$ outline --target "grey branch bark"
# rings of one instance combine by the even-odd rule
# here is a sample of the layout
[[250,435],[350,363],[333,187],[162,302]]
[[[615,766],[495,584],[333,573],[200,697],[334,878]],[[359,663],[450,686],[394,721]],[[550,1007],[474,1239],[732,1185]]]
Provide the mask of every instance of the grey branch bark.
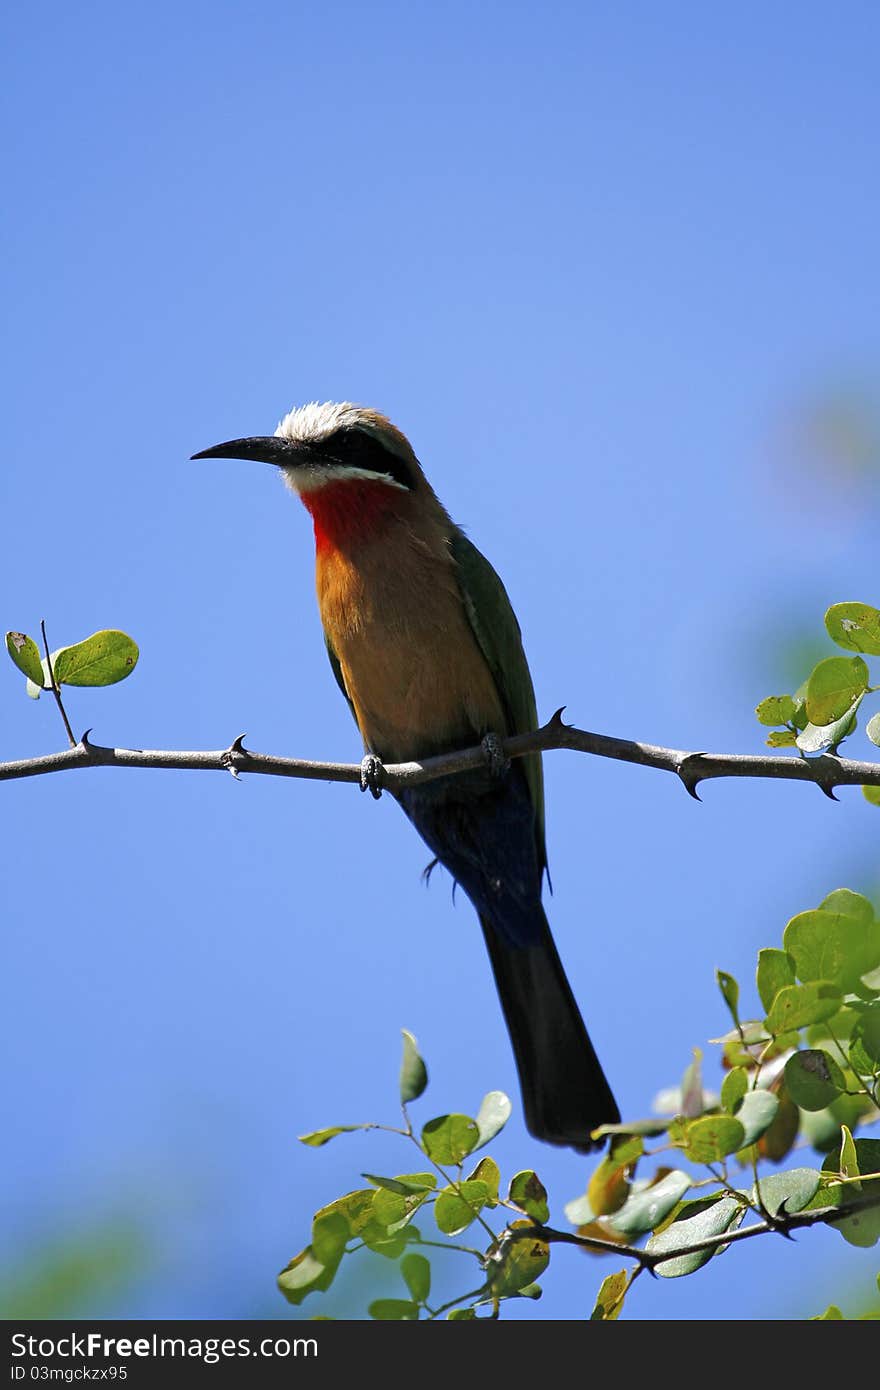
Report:
[[795,1213],[781,1213],[769,1221],[765,1220],[730,1231],[700,1239],[673,1249],[650,1251],[637,1247],[580,1235],[536,1224],[507,1230],[504,1235],[507,1240],[537,1239],[549,1244],[557,1243],[574,1245],[584,1250],[636,1260],[640,1268],[652,1271],[665,1262],[705,1251],[713,1252],[734,1243],[755,1237],[774,1233],[788,1236],[793,1231],[819,1224],[832,1225],[865,1211],[880,1206],[880,1192],[839,1206],[828,1206]]
[[[502,741],[503,752],[509,759],[554,749],[567,749],[674,773],[693,797],[701,781],[725,777],[783,779],[815,784],[832,799],[837,786],[880,786],[880,764],[828,755],[807,758],[787,755],[710,753],[669,748],[590,732],[563,723],[561,709],[541,728],[532,733],[513,736]],[[0,763],[0,781],[82,768],[113,767],[207,770],[257,774],[361,784],[361,764],[322,762],[257,753],[243,748],[243,734],[223,751],[178,751],[111,748],[90,742],[88,730],[74,748],[48,755]],[[385,765],[381,774],[381,785],[391,791],[484,765],[486,753],[480,745],[416,762]]]

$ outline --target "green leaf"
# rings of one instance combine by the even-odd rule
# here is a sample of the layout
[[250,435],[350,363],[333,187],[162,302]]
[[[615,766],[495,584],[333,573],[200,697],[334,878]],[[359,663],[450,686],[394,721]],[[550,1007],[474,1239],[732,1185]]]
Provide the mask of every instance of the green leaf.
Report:
[[624,1298],[629,1286],[630,1279],[629,1272],[625,1269],[605,1277],[599,1290],[594,1308],[591,1314],[590,1320],[614,1320],[618,1319],[622,1310]]
[[850,1056],[855,1046],[861,1050],[857,1054],[861,1060],[866,1059],[874,1065],[864,1069],[866,1075],[880,1068],[880,1004],[876,1003],[867,1006],[860,1014],[853,1027],[850,1046]]
[[327,1210],[325,1213],[316,1215],[313,1223],[311,1249],[312,1254],[325,1266],[339,1262],[350,1234],[350,1224],[344,1213],[340,1211]]
[[772,731],[765,741],[767,746],[771,748],[793,747],[798,745],[798,735],[794,730],[786,729]]
[[416,1039],[412,1033],[403,1028],[402,1032],[403,1044],[402,1060],[399,1077],[401,1103],[405,1105],[419,1098],[425,1090],[428,1083],[428,1075],[426,1065],[419,1052]]
[[612,1139],[609,1153],[603,1158],[589,1180],[586,1197],[592,1212],[595,1216],[607,1215],[620,1209],[629,1195],[630,1183],[635,1163],[643,1151],[643,1139],[639,1136],[621,1136]]
[[806,695],[807,683],[805,680],[795,693],[794,697],[795,711],[792,717],[792,723],[798,731],[805,729],[808,722],[806,707]]
[[390,1232],[385,1230],[376,1222],[367,1225],[361,1234],[365,1247],[391,1261],[397,1261],[411,1241],[420,1239],[414,1227],[403,1226]]
[[477,1320],[477,1315],[472,1306],[467,1308],[454,1309],[448,1313],[447,1320]]
[[372,1228],[370,1239],[381,1242],[396,1234],[405,1227],[430,1193],[428,1188],[405,1195],[383,1188],[370,1192],[370,1204],[356,1232],[367,1241],[366,1228],[368,1222]]
[[410,1253],[403,1257],[400,1265],[402,1274],[412,1298],[415,1302],[421,1304],[425,1302],[430,1294],[431,1282],[431,1269],[429,1261],[422,1255],[415,1253]]
[[406,1196],[383,1189],[370,1193],[370,1203],[359,1220],[353,1234],[358,1234],[367,1247],[390,1259],[397,1259],[403,1251],[408,1241],[419,1238],[416,1228],[410,1225],[415,1214],[426,1200],[428,1193],[424,1191]]
[[739,996],[739,986],[737,980],[730,974],[721,970],[716,970],[716,979],[725,1002],[730,1012],[735,1025],[739,1024],[738,1006]]
[[350,1212],[354,1214],[355,1204],[349,1201],[365,1194],[349,1194],[347,1198],[343,1198],[316,1214],[313,1224],[311,1245],[295,1257],[278,1276],[278,1287],[289,1303],[298,1306],[310,1292],[327,1290],[332,1282],[345,1251],[347,1241],[352,1233],[353,1217],[346,1214],[345,1202],[350,1202]]
[[543,1291],[540,1285],[533,1283],[523,1286],[517,1291],[517,1297],[523,1297],[538,1301],[543,1295]]
[[871,805],[880,807],[880,786],[867,785],[863,785],[862,790],[863,796]]
[[115,630],[101,630],[79,643],[61,649],[52,662],[57,683],[75,686],[107,686],[119,682],[131,674],[138,661],[139,652],[136,643],[125,633]]
[[458,1234],[469,1227],[477,1217],[487,1201],[489,1194],[485,1184],[478,1180],[465,1180],[455,1187],[449,1186],[440,1191],[434,1205],[434,1216],[440,1231],[448,1235]]
[[825,616],[825,625],[829,635],[836,644],[846,649],[872,655],[880,655],[880,611],[868,605],[855,602],[832,604]]
[[332,1281],[333,1271],[327,1279],[328,1271],[311,1253],[307,1248],[291,1260],[278,1276],[277,1280],[278,1288],[289,1303],[298,1306],[310,1292],[326,1289]]
[[721,1103],[724,1109],[730,1114],[734,1114],[736,1109],[748,1090],[748,1073],[744,1067],[739,1066],[734,1068],[725,1075],[721,1090]]
[[375,1320],[417,1320],[419,1316],[419,1304],[401,1299],[385,1298],[375,1300],[369,1304],[368,1311],[370,1317]]
[[422,1145],[429,1157],[438,1164],[459,1164],[476,1146],[479,1140],[479,1132],[476,1122],[471,1118],[462,1114],[454,1113],[434,1118],[423,1127],[421,1135]]
[[[820,1176],[818,1171],[806,1168],[798,1168],[769,1175],[760,1180],[760,1197],[765,1208],[773,1216],[779,1215],[784,1208],[785,1213],[790,1214],[801,1211],[807,1207],[819,1188]],[[753,1188],[752,1198],[757,1202],[757,1194]]]
[[545,1224],[549,1219],[549,1210],[546,1190],[534,1171],[524,1169],[512,1178],[509,1187],[508,1196],[511,1201],[539,1224]]
[[299,1141],[307,1146],[316,1147],[322,1146],[338,1135],[358,1130],[365,1127],[361,1125],[346,1125],[327,1128],[312,1132],[298,1137]]
[[785,1084],[792,1099],[801,1109],[813,1112],[822,1110],[829,1106],[846,1087],[845,1078],[839,1066],[829,1053],[821,1049],[806,1049],[795,1053],[787,1062],[785,1068]]
[[317,1212],[313,1222],[313,1238],[316,1230],[342,1230],[339,1226],[331,1226],[326,1224],[331,1216],[343,1217],[348,1227],[348,1236],[358,1236],[371,1216],[375,1194],[371,1189],[359,1189],[344,1195]]
[[795,713],[795,703],[790,695],[767,697],[758,704],[755,713],[760,724],[767,726],[775,726],[787,724],[791,722]]
[[806,705],[809,722],[817,726],[826,726],[837,721],[850,711],[855,701],[869,688],[869,670],[861,657],[848,658],[832,657],[819,662],[810,675],[807,682]]
[[500,1184],[500,1172],[497,1164],[491,1156],[484,1156],[478,1163],[468,1178],[469,1181],[482,1181],[487,1189],[489,1205],[496,1205],[498,1197]]
[[868,926],[874,919],[874,909],[870,900],[863,895],[845,888],[840,888],[827,895],[820,904],[820,909],[842,914],[854,918]]
[[702,1163],[716,1162],[745,1146],[745,1129],[739,1119],[728,1116],[718,1115],[705,1117],[695,1120],[688,1126],[686,1138],[685,1151],[687,1155],[693,1162]]
[[409,1175],[390,1178],[364,1172],[362,1176],[377,1187],[405,1196],[432,1191],[436,1186],[436,1176],[430,1173],[415,1175]]
[[655,1229],[678,1204],[693,1182],[692,1176],[680,1169],[674,1169],[655,1182],[649,1184],[640,1190],[632,1192],[621,1209],[608,1218],[608,1225],[620,1236],[630,1241],[644,1233]]
[[866,732],[869,739],[876,745],[880,746],[880,713],[875,713],[868,722],[866,726]]
[[[496,1297],[510,1296],[519,1292],[535,1282],[546,1269],[550,1259],[550,1250],[547,1243],[533,1237],[511,1240],[503,1237],[490,1250],[487,1272],[490,1291]],[[531,1221],[518,1221],[511,1224],[511,1231],[531,1226]]]
[[[851,1131],[846,1125],[841,1125],[841,1144],[838,1153],[829,1155],[823,1166],[823,1171],[839,1172],[843,1177],[851,1178],[880,1172],[880,1140],[854,1140]],[[880,1240],[880,1207],[866,1209],[833,1224],[848,1243],[859,1248],[870,1248]],[[841,1205],[859,1199],[865,1190],[860,1182],[853,1182],[838,1186],[839,1195],[832,1204]]]
[[825,1311],[819,1315],[810,1320],[845,1320],[842,1311],[835,1305],[829,1305]]
[[880,925],[871,920],[867,923],[845,913],[820,908],[797,915],[786,926],[783,939],[786,950],[793,958],[797,975],[805,983],[821,980],[830,982],[843,993],[850,993],[858,983],[861,976],[880,962]]
[[17,668],[37,686],[43,686],[43,670],[39,651],[34,641],[24,633],[9,630],[6,634],[6,646],[10,657]]
[[[714,1199],[683,1204],[681,1214],[658,1234],[648,1240],[646,1250],[653,1253],[676,1250],[713,1236],[720,1235],[739,1226],[747,1209],[731,1197],[719,1197]],[[719,1251],[715,1250],[702,1250],[682,1255],[659,1264],[655,1268],[655,1273],[666,1278],[681,1277],[695,1272]],[[698,1207],[695,1215],[688,1214]],[[705,1123],[700,1119],[696,1124]]]
[[475,1147],[480,1148],[490,1142],[503,1128],[510,1116],[512,1107],[508,1096],[500,1090],[488,1092],[482,1101],[476,1117],[476,1122],[479,1133],[478,1141]]
[[776,948],[765,948],[759,951],[756,981],[759,995],[765,1012],[769,1012],[778,993],[784,987],[795,984],[794,964],[787,952]]
[[[49,670],[49,663],[44,656],[41,660],[41,680],[36,684],[29,676],[26,682],[26,692],[29,698],[39,699],[42,691],[52,690],[52,682]],[[64,648],[60,648],[50,654],[51,661],[54,669],[54,662]]]
[[743,1142],[739,1147],[745,1148],[756,1142],[770,1127],[775,1119],[779,1108],[779,1102],[776,1096],[767,1090],[752,1090],[747,1092],[736,1114],[736,1119],[742,1126],[745,1132]]
[[828,981],[818,981],[805,984],[785,987],[779,991],[765,1021],[768,1032],[775,1036],[802,1028],[829,1018],[841,1008],[842,994]]

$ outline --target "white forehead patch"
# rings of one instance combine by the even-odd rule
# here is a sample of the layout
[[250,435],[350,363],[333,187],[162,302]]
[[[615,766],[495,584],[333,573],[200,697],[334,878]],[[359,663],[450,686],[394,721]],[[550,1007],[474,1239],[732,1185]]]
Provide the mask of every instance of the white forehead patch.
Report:
[[339,429],[357,426],[362,420],[362,408],[349,402],[336,403],[330,402],[311,402],[290,411],[279,423],[275,432],[275,436],[302,443],[325,439]]

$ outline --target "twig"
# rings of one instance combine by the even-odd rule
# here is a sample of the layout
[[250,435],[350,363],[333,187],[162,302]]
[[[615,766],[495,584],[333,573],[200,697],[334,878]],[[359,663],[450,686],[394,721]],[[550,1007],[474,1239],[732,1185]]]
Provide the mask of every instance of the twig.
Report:
[[[540,730],[502,740],[503,754],[511,759],[554,749],[567,749],[674,773],[693,797],[701,781],[725,777],[780,779],[815,784],[828,796],[836,786],[880,786],[880,764],[825,755],[808,759],[774,754],[714,754],[673,749],[586,731],[563,723],[560,710]],[[228,749],[217,751],[145,750],[103,747],[88,740],[89,731],[70,750],[0,764],[0,780],[8,780],[79,768],[104,766],[246,773],[361,784],[361,764],[322,762],[250,752],[244,748],[241,735]],[[486,765],[486,754],[481,745],[420,760],[383,766],[380,785],[392,791]]]
[[47,638],[45,620],[41,619],[40,625],[51,690],[62,718],[68,737],[71,749],[76,749],[77,741],[74,735],[65,709],[61,697],[60,688],[55,676]]

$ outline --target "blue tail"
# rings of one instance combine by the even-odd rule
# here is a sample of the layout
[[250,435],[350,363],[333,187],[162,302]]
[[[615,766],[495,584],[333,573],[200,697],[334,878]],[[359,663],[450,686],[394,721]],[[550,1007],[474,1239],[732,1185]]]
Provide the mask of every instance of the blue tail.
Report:
[[536,850],[533,807],[521,769],[515,763],[501,779],[484,770],[439,780],[396,793],[401,805],[434,854],[464,890],[479,915],[519,1075],[527,1127],[536,1138],[586,1152],[595,1147],[589,1133],[601,1124],[619,1122],[619,1111],[586,1030],[554,944],[541,901],[541,873]]

